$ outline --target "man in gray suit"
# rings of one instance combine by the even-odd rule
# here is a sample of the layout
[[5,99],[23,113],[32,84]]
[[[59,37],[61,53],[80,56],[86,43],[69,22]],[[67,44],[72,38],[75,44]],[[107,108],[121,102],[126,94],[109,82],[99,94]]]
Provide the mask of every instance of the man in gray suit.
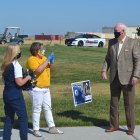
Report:
[[126,26],[122,23],[118,23],[114,28],[114,32],[115,38],[110,40],[109,41],[108,49],[103,66],[101,75],[103,80],[107,80],[107,72],[109,68],[110,70],[110,75],[109,73],[110,79],[110,89],[111,93],[110,108],[110,127],[106,129],[106,132],[111,132],[115,131],[119,129],[119,113],[118,109],[120,96],[122,90],[123,94],[124,104],[125,108],[125,112],[128,130],[127,133],[128,135],[132,135],[134,134],[135,124],[135,114],[134,105],[135,99],[134,87],[137,83],[139,78],[140,78],[140,47],[137,41],[126,36]]

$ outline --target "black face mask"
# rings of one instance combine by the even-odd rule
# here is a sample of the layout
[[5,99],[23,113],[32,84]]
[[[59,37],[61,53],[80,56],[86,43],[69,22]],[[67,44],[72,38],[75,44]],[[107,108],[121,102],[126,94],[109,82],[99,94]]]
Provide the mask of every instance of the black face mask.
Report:
[[19,59],[21,56],[21,52],[17,54],[19,55],[16,56],[16,59]]
[[121,32],[114,32],[114,35],[117,40],[121,34]]

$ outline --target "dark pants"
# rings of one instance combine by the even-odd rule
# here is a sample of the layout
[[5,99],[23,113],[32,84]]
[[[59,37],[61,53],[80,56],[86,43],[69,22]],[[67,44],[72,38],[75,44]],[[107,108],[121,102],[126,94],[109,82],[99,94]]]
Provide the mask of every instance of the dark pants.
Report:
[[125,113],[127,124],[128,129],[134,131],[135,125],[135,111],[134,107],[135,108],[134,104],[135,100],[135,94],[134,87],[131,85],[130,84],[126,85],[121,85],[120,81],[119,80],[117,73],[116,76],[114,80],[110,85],[111,94],[110,109],[110,126],[113,127],[118,128],[119,126],[119,103],[121,92],[121,91],[123,92],[123,96],[124,102]]
[[6,115],[5,119],[4,128],[3,136],[3,140],[11,140],[11,133],[14,121],[14,117],[15,113],[17,114],[19,122],[20,130],[20,139],[23,140],[27,140],[28,138],[27,139],[28,126],[28,122],[26,108],[25,103],[23,99],[15,99],[17,100],[7,101],[9,102],[4,101],[5,105],[4,107],[5,111],[5,115]]

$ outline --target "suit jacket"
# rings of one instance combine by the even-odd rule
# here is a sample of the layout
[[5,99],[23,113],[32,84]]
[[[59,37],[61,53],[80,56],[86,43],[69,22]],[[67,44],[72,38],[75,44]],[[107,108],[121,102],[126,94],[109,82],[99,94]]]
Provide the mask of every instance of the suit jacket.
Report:
[[117,72],[118,72],[118,76],[121,84],[124,85],[126,85],[130,83],[133,76],[139,78],[140,76],[140,48],[139,43],[135,40],[131,38],[127,37],[126,38],[124,42],[120,53],[118,59],[117,57],[119,44],[117,40],[118,39],[113,39],[109,40],[109,42],[107,54],[105,58],[104,65],[103,63],[102,71],[108,71],[109,68],[110,70],[110,83],[112,83],[115,77],[116,73]]

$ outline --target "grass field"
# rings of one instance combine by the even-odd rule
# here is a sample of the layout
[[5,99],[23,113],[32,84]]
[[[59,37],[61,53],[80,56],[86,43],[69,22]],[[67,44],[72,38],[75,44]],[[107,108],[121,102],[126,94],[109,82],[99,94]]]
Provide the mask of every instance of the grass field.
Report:
[[[50,90],[51,88],[52,104],[53,114],[56,126],[82,126],[103,125],[108,125],[109,115],[109,99],[110,101],[109,81],[102,81],[100,77],[101,69],[104,58],[106,54],[107,48],[85,47],[71,47],[56,45],[52,46],[46,46],[46,51],[47,49],[46,56],[54,50],[55,56],[55,64],[51,79],[51,85]],[[90,80],[93,97],[93,102],[78,107],[74,107],[71,87],[71,83],[81,81],[84,80]],[[136,124],[140,124],[140,83],[136,87]],[[3,126],[4,117],[3,104],[2,95],[3,85],[2,80],[0,80],[0,128],[4,127]],[[22,56],[20,62],[24,68],[28,56],[30,55],[29,50],[30,45],[21,46]],[[27,93],[24,90],[24,97],[25,97],[28,114],[29,122],[29,127],[32,127],[31,101]],[[120,124],[126,124],[124,111],[123,100],[121,96],[120,105]],[[44,114],[42,112],[41,119],[41,127],[47,127],[46,122],[44,118]],[[0,65],[1,63],[3,54],[5,47],[0,46]],[[14,127],[18,127],[18,123],[19,122],[15,121]]]

